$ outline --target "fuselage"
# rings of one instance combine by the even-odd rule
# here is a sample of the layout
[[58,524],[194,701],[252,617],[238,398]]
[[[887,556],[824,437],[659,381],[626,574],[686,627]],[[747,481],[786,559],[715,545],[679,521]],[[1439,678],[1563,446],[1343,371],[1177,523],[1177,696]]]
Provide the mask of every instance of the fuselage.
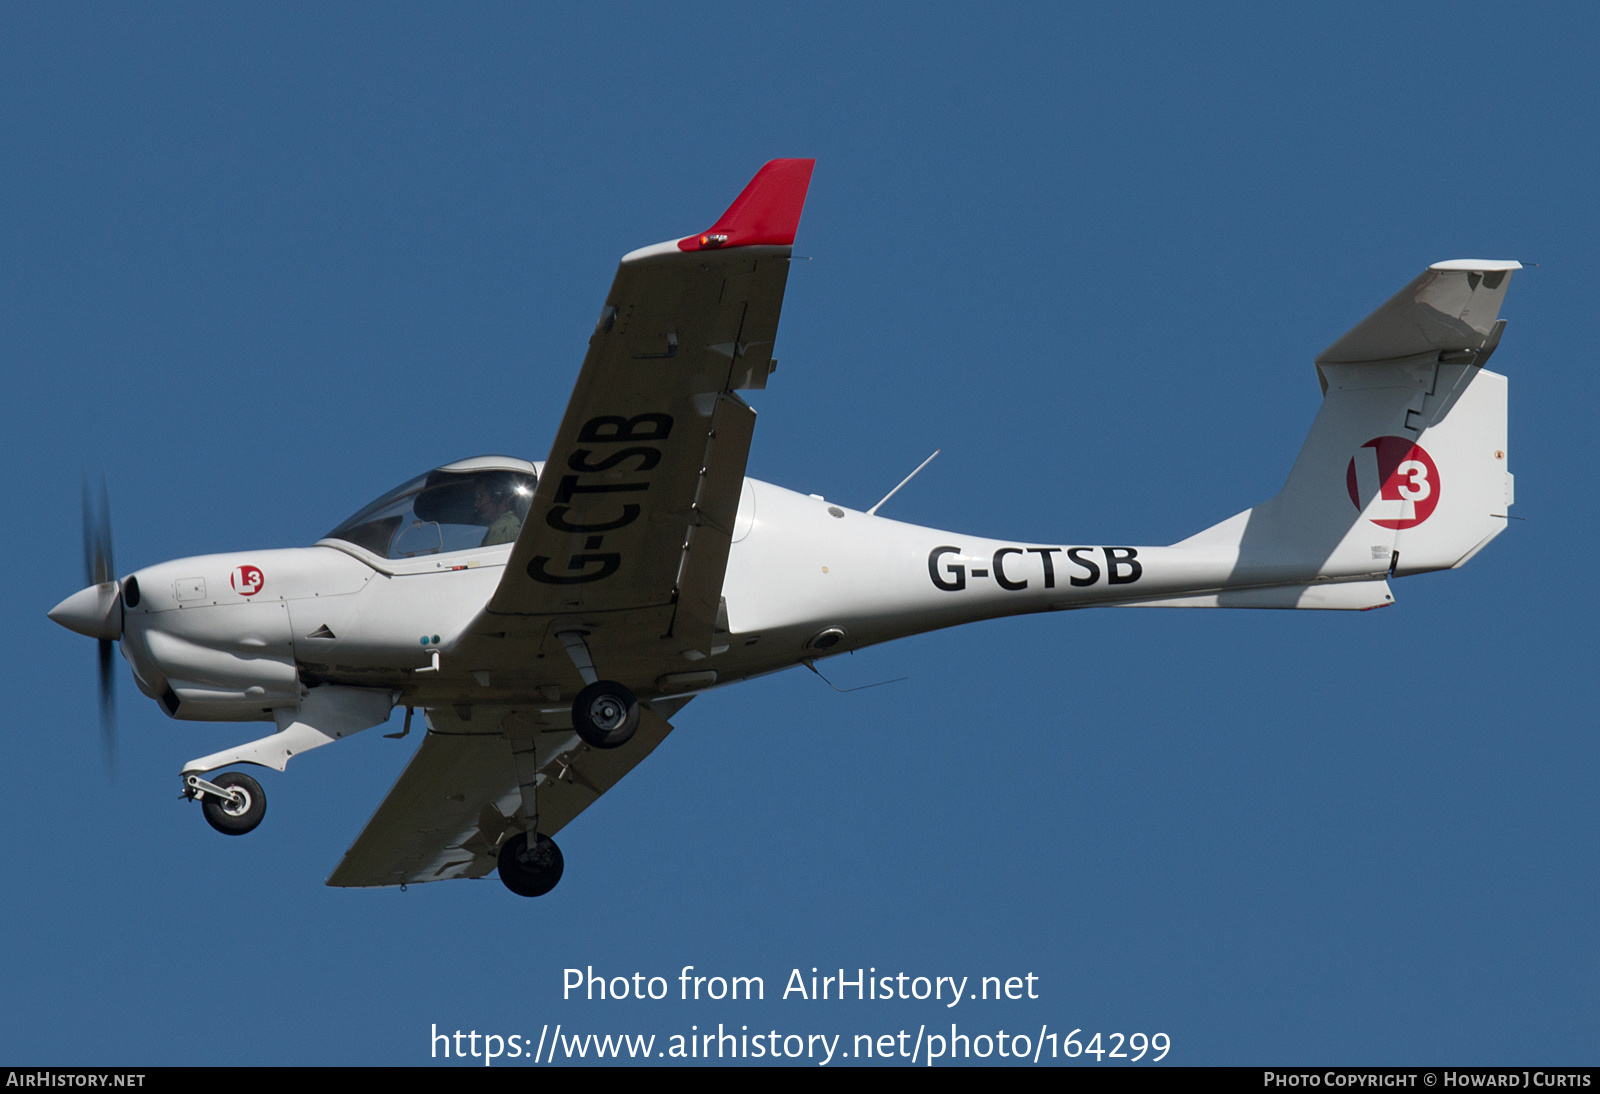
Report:
[[[560,703],[581,685],[569,660],[540,657],[490,675],[452,658],[452,647],[480,614],[501,579],[511,544],[387,561],[342,541],[324,540],[313,547],[228,553],[180,559],[141,569],[125,582],[123,650],[141,689],[177,718],[222,721],[272,720],[275,709],[297,704],[307,688],[327,684],[390,689],[401,705]],[[962,535],[882,518],[748,478],[744,486],[724,583],[727,637],[706,656],[624,682],[644,699],[718,686],[903,636],[999,616],[1177,597],[1240,584],[1239,557],[1235,548],[1034,544]]]

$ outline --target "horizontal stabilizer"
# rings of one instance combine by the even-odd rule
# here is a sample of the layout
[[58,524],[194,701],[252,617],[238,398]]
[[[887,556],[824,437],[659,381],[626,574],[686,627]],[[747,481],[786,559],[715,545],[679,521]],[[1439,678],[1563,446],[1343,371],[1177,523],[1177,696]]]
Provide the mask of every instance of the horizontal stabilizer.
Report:
[[[1317,356],[1316,365],[1386,361],[1430,353],[1473,353],[1494,348],[1490,339],[1497,340],[1496,321],[1513,271],[1523,267],[1516,261],[1467,259],[1435,263]],[[1482,360],[1463,360],[1454,363],[1483,364]]]

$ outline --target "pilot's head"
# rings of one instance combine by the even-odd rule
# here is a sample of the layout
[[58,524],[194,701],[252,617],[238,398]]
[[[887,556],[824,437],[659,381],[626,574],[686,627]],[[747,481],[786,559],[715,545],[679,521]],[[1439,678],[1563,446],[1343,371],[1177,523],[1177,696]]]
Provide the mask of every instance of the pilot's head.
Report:
[[503,514],[511,507],[513,500],[513,488],[510,475],[496,475],[479,478],[475,484],[474,507],[479,516],[488,524]]

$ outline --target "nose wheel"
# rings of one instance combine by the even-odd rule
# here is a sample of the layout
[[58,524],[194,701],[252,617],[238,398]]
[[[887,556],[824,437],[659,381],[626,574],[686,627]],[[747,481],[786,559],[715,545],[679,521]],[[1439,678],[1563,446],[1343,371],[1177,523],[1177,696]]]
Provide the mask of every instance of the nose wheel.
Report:
[[204,818],[216,831],[229,835],[243,835],[255,829],[264,818],[266,803],[264,791],[255,779],[240,772],[226,772],[210,781],[195,775],[185,776],[185,797],[200,798]]
[[527,833],[520,833],[507,840],[500,850],[498,857],[499,876],[505,886],[519,896],[534,897],[543,895],[553,889],[561,878],[564,868],[563,856],[553,840],[541,834],[534,834],[531,847]]

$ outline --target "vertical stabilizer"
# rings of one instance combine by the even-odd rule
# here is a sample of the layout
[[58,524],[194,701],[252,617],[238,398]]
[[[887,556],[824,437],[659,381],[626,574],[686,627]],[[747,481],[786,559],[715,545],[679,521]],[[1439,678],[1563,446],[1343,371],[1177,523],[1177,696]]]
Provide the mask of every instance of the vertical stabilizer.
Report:
[[1460,566],[1504,528],[1512,495],[1507,462],[1507,380],[1484,368],[1506,325],[1498,316],[1516,261],[1458,260],[1435,264],[1316,357],[1325,400],[1283,489],[1272,499],[1184,541],[1184,545],[1233,545],[1240,551],[1235,584],[1254,584],[1301,579],[1352,579],[1392,573],[1399,575]]

